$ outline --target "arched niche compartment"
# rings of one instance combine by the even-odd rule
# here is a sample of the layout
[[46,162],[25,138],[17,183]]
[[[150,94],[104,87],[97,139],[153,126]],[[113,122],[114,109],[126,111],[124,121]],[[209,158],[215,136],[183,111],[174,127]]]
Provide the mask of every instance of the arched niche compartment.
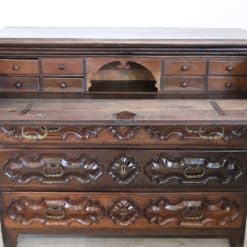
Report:
[[87,90],[90,92],[117,92],[121,93],[128,92],[155,92],[159,91],[160,85],[160,59],[130,58],[89,58],[87,62]]

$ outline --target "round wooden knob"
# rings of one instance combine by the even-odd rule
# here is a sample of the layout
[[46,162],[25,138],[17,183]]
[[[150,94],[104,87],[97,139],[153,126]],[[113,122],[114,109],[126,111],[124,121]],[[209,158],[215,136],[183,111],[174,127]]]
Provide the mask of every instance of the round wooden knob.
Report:
[[187,71],[189,69],[188,65],[182,65],[181,68],[182,71]]
[[231,88],[232,87],[232,83],[228,81],[228,82],[225,83],[225,87],[227,88]]
[[18,64],[14,64],[12,67],[13,71],[19,71],[20,70],[20,66]]
[[15,87],[18,88],[22,88],[22,86],[23,86],[21,82],[19,82],[19,81],[15,83]]
[[66,88],[67,87],[67,83],[66,82],[62,82],[58,85],[62,88]]
[[58,67],[59,70],[64,70],[65,68],[66,67],[62,64],[58,65]]
[[226,68],[227,71],[230,72],[233,70],[233,66],[232,65],[228,65]]
[[185,88],[188,86],[188,82],[187,81],[183,81],[181,84],[182,87]]

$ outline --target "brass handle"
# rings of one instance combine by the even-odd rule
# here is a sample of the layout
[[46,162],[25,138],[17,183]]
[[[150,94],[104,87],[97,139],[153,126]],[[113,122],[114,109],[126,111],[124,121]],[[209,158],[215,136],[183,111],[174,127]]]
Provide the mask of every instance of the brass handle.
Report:
[[233,66],[232,65],[228,65],[226,68],[227,71],[230,72],[233,70]]
[[181,68],[182,71],[187,71],[189,68],[189,66],[187,65],[182,65]]
[[55,127],[49,127],[41,126],[40,129],[44,131],[47,130],[48,133],[54,133],[62,131],[61,130],[61,126]]
[[226,88],[231,88],[233,84],[230,82],[226,82],[225,85]]
[[20,69],[20,65],[16,64],[15,63],[12,67],[13,71],[19,71]]
[[[192,167],[193,166],[189,166],[185,168],[184,171],[184,176],[189,179],[196,179],[204,177],[205,173],[206,172],[204,167],[200,166]],[[199,168],[199,170],[198,172],[196,168]]]
[[[59,178],[63,176],[64,175],[64,171],[63,167],[58,164],[54,164],[48,163],[43,169],[43,175],[48,178]],[[52,172],[56,172],[57,173],[52,173],[48,171],[51,170]]]
[[208,129],[204,128],[203,130],[202,126],[200,129],[190,129],[190,128],[186,126],[185,129],[187,133],[192,134],[199,134],[199,132],[204,132]]
[[30,131],[25,131],[26,127],[25,125],[21,130],[21,134],[22,138],[29,140],[41,140],[46,138],[48,134],[48,129],[45,127],[38,127],[35,129],[38,129],[44,132],[44,133],[42,136],[41,134],[37,132],[33,133]]
[[192,221],[197,221],[202,219],[203,217],[203,213],[201,209],[202,208],[197,207],[189,206],[191,207],[187,207],[183,212],[183,215],[184,219]]
[[64,70],[65,69],[65,65],[61,64],[59,65],[58,66],[59,71],[60,70]]
[[201,129],[200,127],[199,131],[199,135],[201,139],[208,140],[218,140],[223,139],[225,135],[225,131],[223,127],[221,127],[220,131],[215,131],[208,133],[210,134],[205,134],[206,131]]
[[65,216],[64,208],[60,206],[52,206],[48,207],[45,211],[45,217],[49,219],[60,220],[64,218]]
[[18,81],[18,82],[15,83],[15,87],[18,88],[18,89],[23,87],[23,84],[22,83]]

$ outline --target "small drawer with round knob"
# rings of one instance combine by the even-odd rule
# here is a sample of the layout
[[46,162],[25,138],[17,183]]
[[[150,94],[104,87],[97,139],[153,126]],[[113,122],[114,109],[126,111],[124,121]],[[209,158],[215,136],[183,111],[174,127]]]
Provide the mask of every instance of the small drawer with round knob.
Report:
[[39,80],[38,78],[20,77],[0,77],[0,93],[12,93],[27,92],[39,92],[39,88],[40,88],[39,84]]
[[229,59],[225,60],[213,60],[209,61],[209,74],[212,75],[247,75],[247,60],[241,59],[231,60],[233,59]]
[[183,60],[167,59],[169,60],[164,60],[163,71],[164,74],[169,75],[204,75],[206,72],[206,61],[204,60],[195,60],[187,59]]
[[32,59],[34,60],[26,59],[0,59],[0,75],[39,75],[38,60]]
[[83,59],[81,58],[42,58],[41,60],[42,72],[43,74],[52,75],[82,75],[84,74],[83,63]]
[[240,92],[247,91],[247,77],[229,77],[225,76],[225,77],[210,76],[208,80],[208,90],[211,91],[220,91],[218,92],[231,91]]
[[168,92],[173,92],[171,91],[177,92],[177,91],[182,93],[183,92],[189,93],[198,92],[203,92],[205,87],[204,82],[204,77],[185,77],[177,76],[179,77],[164,76],[163,79],[163,85],[164,85],[163,89],[165,93]]
[[83,78],[43,78],[43,91],[46,92],[72,92],[70,93],[77,92],[83,92]]

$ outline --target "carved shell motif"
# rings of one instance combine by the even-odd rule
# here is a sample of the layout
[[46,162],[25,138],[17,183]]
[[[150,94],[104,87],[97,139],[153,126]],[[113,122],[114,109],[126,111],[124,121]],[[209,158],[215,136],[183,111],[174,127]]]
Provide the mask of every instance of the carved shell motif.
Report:
[[139,174],[141,170],[141,168],[139,164],[131,157],[124,155],[121,156],[113,161],[109,168],[108,172],[112,177],[118,184],[128,184],[132,182]]
[[139,209],[137,205],[136,205],[134,201],[130,200],[120,199],[122,200],[118,200],[113,203],[108,212],[109,216],[114,223],[121,226],[127,226],[131,224],[134,224],[136,220],[139,216]]

